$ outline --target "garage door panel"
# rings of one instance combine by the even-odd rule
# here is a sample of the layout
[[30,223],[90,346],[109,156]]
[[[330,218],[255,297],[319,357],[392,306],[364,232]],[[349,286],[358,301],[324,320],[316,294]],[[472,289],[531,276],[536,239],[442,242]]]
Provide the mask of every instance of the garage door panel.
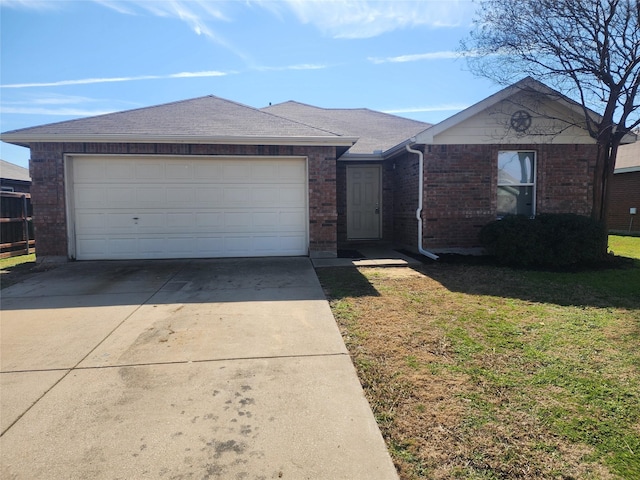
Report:
[[213,257],[222,257],[224,253],[225,240],[223,236],[205,236],[196,238],[196,251],[201,252],[204,257],[210,256]]
[[246,182],[252,178],[252,165],[248,162],[243,162],[239,161],[237,162],[225,161],[222,166],[222,177],[225,181]]
[[90,213],[83,213],[77,215],[76,220],[76,228],[86,234],[98,234],[102,235],[105,231],[105,225],[106,215],[102,214]]
[[243,206],[252,205],[252,189],[248,187],[243,187],[235,185],[233,186],[229,186],[224,188],[222,208],[242,207]]
[[308,250],[306,168],[305,159],[201,158],[74,157],[73,174],[75,208],[76,254],[77,259],[183,258],[281,255],[306,255]]
[[150,180],[163,182],[165,179],[165,171],[163,162],[153,161],[143,161],[136,164],[135,169],[135,179],[148,181]]
[[105,258],[107,250],[107,240],[102,238],[88,238],[80,237],[77,239],[76,246],[78,256],[84,256],[99,259]]
[[224,212],[224,222],[223,227],[225,230],[240,231],[250,231],[252,227],[252,213],[249,211],[240,212],[242,211],[236,211],[232,212]]
[[206,231],[207,230],[215,231],[223,227],[224,223],[223,222],[224,220],[222,212],[202,212],[196,214],[196,225]]
[[[106,205],[109,207],[114,207],[126,208],[134,204],[136,196],[135,190],[129,187],[113,187],[106,189],[106,198],[107,196]],[[104,206],[104,204],[97,206]]]
[[196,200],[195,196],[197,192],[191,187],[184,187],[180,188],[176,187],[169,187],[166,191],[166,198],[167,206],[175,207],[180,206],[189,206],[193,205]]
[[88,208],[103,208],[108,202],[107,190],[106,187],[91,185],[86,186],[81,186],[75,189],[74,199],[75,205],[81,205]]
[[210,186],[204,187],[198,186],[196,189],[196,201],[200,203],[204,203],[212,205],[221,204],[223,196],[223,191],[222,187],[218,186]]
[[306,202],[306,192],[304,187],[291,187],[289,188],[283,188],[279,190],[279,194],[280,202],[285,204],[296,205],[304,205]]
[[93,161],[91,162],[83,162],[75,164],[73,169],[74,179],[76,182],[85,180],[87,181],[91,181],[97,178],[107,178],[105,170],[104,161]]
[[306,177],[306,167],[305,163],[299,163],[299,164],[283,166],[283,168],[280,168],[278,172],[278,177],[281,182],[291,183],[298,184],[297,179]]
[[131,186],[131,188],[135,190],[135,202],[129,208],[144,207],[149,207],[162,208],[166,207],[166,195],[164,186],[160,185],[158,186],[149,186],[137,187]]
[[285,227],[290,227],[291,230],[295,229],[300,223],[305,221],[305,217],[304,212],[298,211],[284,211],[279,213],[279,225],[281,229],[285,229]]
[[222,166],[221,162],[211,163],[213,162],[194,162],[194,178],[202,181],[219,179],[222,175]]
[[196,226],[195,221],[195,215],[192,213],[168,213],[166,217],[166,224],[168,228],[192,228]]
[[135,169],[133,164],[128,160],[116,160],[114,161],[102,161],[105,173],[105,178],[111,180],[126,181],[130,181],[135,178]]
[[103,235],[107,235],[111,232],[118,234],[126,233],[127,234],[132,234],[137,230],[137,226],[133,218],[135,214],[127,213],[109,213],[103,214],[104,220],[104,228]]
[[173,163],[169,162],[166,166],[166,178],[173,179],[177,181],[182,180],[190,180],[194,178],[193,171],[193,166],[191,162],[177,162]]
[[112,238],[108,239],[107,246],[107,252],[108,256],[114,255],[129,256],[135,255],[138,250],[139,238],[125,237],[123,238]]

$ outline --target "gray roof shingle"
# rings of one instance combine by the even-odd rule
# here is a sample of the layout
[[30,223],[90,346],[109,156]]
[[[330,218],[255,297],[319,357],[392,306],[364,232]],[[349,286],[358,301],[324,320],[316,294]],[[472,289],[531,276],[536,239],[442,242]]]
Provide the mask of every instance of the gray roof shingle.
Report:
[[349,150],[349,154],[370,154],[379,150],[383,152],[407,140],[431,126],[430,124],[367,109],[329,109],[317,107],[293,101],[289,101],[263,108],[262,111],[272,113],[318,128],[342,135],[359,137],[357,143]]
[[3,133],[3,140],[11,141],[20,137],[31,138],[36,142],[38,137],[46,138],[50,142],[52,138],[77,137],[124,137],[157,138],[165,136],[174,137],[246,137],[315,137],[340,139],[340,135],[307,125],[257,109],[211,95],[149,107],[27,128]]
[[15,164],[0,159],[0,178],[10,180],[15,180],[27,182],[31,181],[29,170],[25,168]]

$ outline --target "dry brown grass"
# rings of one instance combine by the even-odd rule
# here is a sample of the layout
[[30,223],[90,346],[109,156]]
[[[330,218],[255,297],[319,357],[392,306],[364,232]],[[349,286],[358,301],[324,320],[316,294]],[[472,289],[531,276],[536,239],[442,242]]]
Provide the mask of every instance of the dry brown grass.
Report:
[[[640,445],[640,393],[638,344],[640,325],[640,299],[593,299],[593,292],[579,283],[566,288],[562,302],[553,301],[560,286],[538,281],[521,272],[480,265],[435,264],[416,269],[402,268],[319,269],[319,274],[373,410],[402,480],[459,478],[494,479],[592,479],[629,478],[640,469],[636,448]],[[607,393],[589,384],[589,374],[596,372],[595,383],[609,383],[621,392],[620,405],[607,406]],[[600,446],[598,436],[609,446],[620,434],[610,430],[623,419],[635,433],[620,439],[620,452]],[[623,441],[631,444],[625,457]]]

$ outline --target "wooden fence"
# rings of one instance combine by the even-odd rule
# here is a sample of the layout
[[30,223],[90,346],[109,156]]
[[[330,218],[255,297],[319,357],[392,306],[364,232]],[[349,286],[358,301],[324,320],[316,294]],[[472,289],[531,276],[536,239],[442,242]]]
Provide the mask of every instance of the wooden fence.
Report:
[[31,197],[29,193],[0,192],[0,258],[4,258],[31,253],[35,252],[35,243],[32,218]]

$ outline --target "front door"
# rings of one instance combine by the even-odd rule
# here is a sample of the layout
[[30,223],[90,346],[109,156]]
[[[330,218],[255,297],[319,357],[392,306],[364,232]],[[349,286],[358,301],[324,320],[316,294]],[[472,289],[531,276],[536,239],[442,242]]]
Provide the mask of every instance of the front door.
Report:
[[379,165],[355,165],[347,167],[347,236],[349,240],[362,239],[380,239],[381,218],[380,211],[381,207],[380,200],[381,169]]

